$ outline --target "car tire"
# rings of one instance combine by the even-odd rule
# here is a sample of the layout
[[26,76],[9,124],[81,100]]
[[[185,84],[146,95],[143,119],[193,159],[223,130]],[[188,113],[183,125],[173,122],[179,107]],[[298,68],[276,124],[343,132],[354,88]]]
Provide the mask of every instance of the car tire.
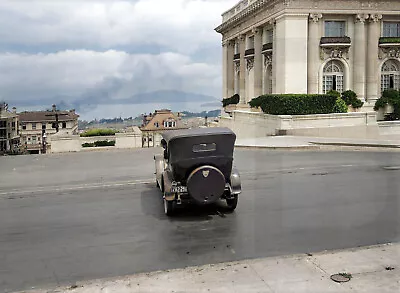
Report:
[[236,209],[238,201],[238,195],[233,195],[235,196],[231,199],[226,199],[227,209],[229,211],[234,211]]
[[165,199],[164,200],[164,211],[167,216],[171,216],[174,215],[175,211],[175,201],[169,201]]

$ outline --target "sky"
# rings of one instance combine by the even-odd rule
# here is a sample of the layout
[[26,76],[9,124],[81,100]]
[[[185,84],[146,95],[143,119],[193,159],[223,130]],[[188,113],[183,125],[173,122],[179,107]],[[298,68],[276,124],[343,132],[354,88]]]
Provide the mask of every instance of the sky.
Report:
[[124,99],[138,93],[172,89],[208,95],[220,98],[222,90],[222,62],[221,35],[213,30],[222,22],[221,14],[236,4],[237,0],[51,0],[43,1],[33,0],[0,0],[0,100],[4,100],[11,105],[23,106],[47,105],[60,100],[68,103],[94,93],[101,99],[101,95],[105,94],[117,104],[119,99]]

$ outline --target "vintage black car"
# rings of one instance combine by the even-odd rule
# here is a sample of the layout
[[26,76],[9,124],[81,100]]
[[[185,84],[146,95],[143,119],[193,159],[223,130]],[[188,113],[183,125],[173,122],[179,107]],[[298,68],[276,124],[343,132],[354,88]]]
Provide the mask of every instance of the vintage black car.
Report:
[[226,201],[226,208],[232,211],[236,208],[238,201],[238,196],[241,192],[241,183],[239,173],[233,166],[233,162],[234,144],[237,136],[229,128],[215,127],[210,128],[198,128],[179,130],[173,130],[165,131],[162,135],[161,145],[164,149],[163,155],[155,155],[156,182],[163,194],[165,212],[168,216],[173,214],[177,206],[187,203],[195,203],[201,205],[208,205],[222,199]]

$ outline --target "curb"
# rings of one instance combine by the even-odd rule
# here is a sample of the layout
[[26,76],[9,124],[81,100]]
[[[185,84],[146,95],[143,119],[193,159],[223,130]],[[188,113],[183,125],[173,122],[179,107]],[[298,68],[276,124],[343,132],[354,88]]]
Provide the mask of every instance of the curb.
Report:
[[317,145],[303,146],[282,146],[284,147],[276,146],[264,146],[240,145],[236,145],[235,148],[246,149],[261,149],[280,150],[317,150],[321,149],[321,147]]
[[315,145],[332,146],[343,146],[358,147],[362,147],[381,148],[392,148],[394,149],[399,148],[400,150],[400,145],[394,145],[376,144],[372,144],[364,143],[366,144],[348,143],[343,143],[337,142],[339,143],[331,142],[326,142],[328,143],[320,142],[311,142],[313,141],[309,142]]

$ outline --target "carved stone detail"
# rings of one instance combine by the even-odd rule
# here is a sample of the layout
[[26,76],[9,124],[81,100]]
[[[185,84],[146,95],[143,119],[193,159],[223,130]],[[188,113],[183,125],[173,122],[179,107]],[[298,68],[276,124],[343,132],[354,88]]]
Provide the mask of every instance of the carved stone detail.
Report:
[[381,20],[382,18],[382,14],[371,14],[369,18],[371,22],[377,22]]
[[284,0],[284,6],[286,7],[290,6],[291,0]]
[[360,23],[364,24],[365,22],[369,17],[369,15],[367,14],[357,14],[355,18],[355,23]]
[[261,34],[262,34],[263,30],[261,27],[253,27],[255,28],[251,28],[253,29],[251,30],[254,35]]
[[270,26],[274,27],[275,25],[276,27],[276,19],[270,19],[268,22]]
[[269,65],[272,65],[272,53],[267,53],[269,54],[264,54],[264,66],[265,70]]
[[254,65],[254,58],[250,58],[246,59],[246,65],[247,71],[251,71],[253,69]]
[[310,17],[309,20],[315,23],[317,23],[319,20],[320,19],[322,18],[322,14],[320,13],[312,13],[311,15],[310,13]]
[[320,49],[320,56],[321,60],[325,60],[331,58],[338,58],[349,59],[349,47],[323,47],[321,48]]
[[234,70],[236,74],[240,71],[240,62],[236,61],[234,63]]
[[380,47],[379,50],[378,54],[378,58],[382,60],[382,59],[389,58],[400,58],[400,48],[396,47]]

